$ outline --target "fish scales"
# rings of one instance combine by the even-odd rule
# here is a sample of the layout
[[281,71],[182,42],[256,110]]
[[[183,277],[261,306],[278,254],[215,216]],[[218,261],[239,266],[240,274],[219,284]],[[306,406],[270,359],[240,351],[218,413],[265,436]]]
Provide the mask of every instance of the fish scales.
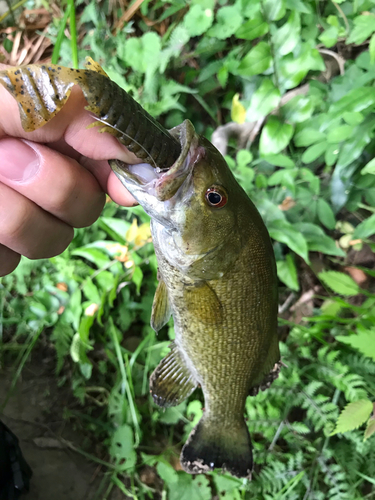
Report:
[[[169,265],[157,250],[159,271],[168,288],[173,306],[176,337],[176,344],[180,346],[193,364],[198,383],[202,386],[205,397],[205,412],[211,412],[219,425],[232,426],[231,417],[242,417],[244,402],[251,386],[261,382],[262,378],[268,373],[274,364],[273,359],[265,366],[254,358],[254,353],[261,351],[268,352],[270,339],[266,334],[262,338],[258,334],[259,330],[273,332],[274,325],[264,324],[263,318],[275,318],[274,303],[271,309],[267,303],[262,303],[259,299],[270,286],[272,277],[267,268],[260,272],[265,256],[254,254],[252,249],[246,248],[233,269],[222,279],[209,282],[222,306],[223,323],[219,325],[208,325],[197,319],[192,311],[183,306],[185,286],[189,286],[188,278]],[[208,304],[202,304],[202,309],[210,313]],[[248,275],[253,276],[253,280],[247,279]],[[194,281],[191,279],[190,286],[194,286]]]

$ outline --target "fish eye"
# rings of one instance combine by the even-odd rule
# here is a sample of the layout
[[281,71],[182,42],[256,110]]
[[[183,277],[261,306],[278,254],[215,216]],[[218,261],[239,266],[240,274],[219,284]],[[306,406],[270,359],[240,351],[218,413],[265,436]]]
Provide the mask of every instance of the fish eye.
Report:
[[209,205],[216,208],[221,208],[225,206],[228,200],[227,194],[223,188],[218,186],[213,186],[206,190],[205,197]]

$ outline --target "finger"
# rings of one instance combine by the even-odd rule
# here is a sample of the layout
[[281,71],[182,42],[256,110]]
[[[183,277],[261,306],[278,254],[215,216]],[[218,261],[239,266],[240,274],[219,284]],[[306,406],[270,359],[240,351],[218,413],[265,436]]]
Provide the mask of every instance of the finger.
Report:
[[98,218],[105,203],[105,195],[94,176],[83,167],[75,160],[65,156],[45,146],[27,141],[11,138],[2,138],[0,142],[0,181],[31,200],[45,210],[73,227],[84,227],[90,225]]
[[73,228],[43,210],[34,203],[9,187],[0,183],[0,243],[17,253],[25,256],[31,259],[48,258],[59,254],[64,251],[74,236]]
[[11,273],[18,266],[21,256],[8,248],[0,244],[0,277],[4,276]]
[[122,184],[113,171],[112,171],[108,177],[107,186],[107,191],[111,199],[116,203],[123,206],[135,206],[139,204],[132,195],[127,190]]
[[124,206],[133,206],[137,203],[133,196],[129,192],[122,184],[110,167],[107,161],[103,160],[96,161],[88,158],[82,157],[80,163],[86,168],[91,171],[98,180],[103,190],[108,193],[112,200],[118,204]]
[[[4,87],[0,84],[0,100],[1,104],[0,125],[0,138],[7,135],[27,139],[32,141],[46,143],[59,141],[63,139],[67,144],[83,155],[96,160],[117,158],[127,163],[136,163],[141,161],[114,137],[107,133],[100,133],[96,127],[87,130],[87,126],[96,121],[91,114],[83,108],[88,105],[79,86],[74,86],[67,102],[61,111],[46,125],[32,132],[25,132],[22,127],[17,102]],[[0,70],[8,67],[0,64]]]

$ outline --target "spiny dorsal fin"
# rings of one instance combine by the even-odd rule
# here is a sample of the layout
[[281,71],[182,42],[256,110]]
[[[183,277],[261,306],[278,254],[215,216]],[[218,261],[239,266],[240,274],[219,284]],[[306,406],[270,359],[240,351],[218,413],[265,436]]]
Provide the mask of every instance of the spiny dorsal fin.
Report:
[[152,395],[155,403],[159,406],[164,407],[177,406],[191,394],[198,385],[185,363],[176,345],[172,342],[171,350],[167,356],[163,359],[150,377],[150,392]]
[[157,287],[154,298],[152,307],[151,320],[151,327],[157,332],[167,323],[171,315],[171,309],[170,302],[168,296],[167,288],[163,280],[160,280]]

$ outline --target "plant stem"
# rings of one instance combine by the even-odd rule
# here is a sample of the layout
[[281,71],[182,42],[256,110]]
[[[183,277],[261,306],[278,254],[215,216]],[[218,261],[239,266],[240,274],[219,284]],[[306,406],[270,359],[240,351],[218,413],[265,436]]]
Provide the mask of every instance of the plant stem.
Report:
[[74,0],[68,0],[68,5],[70,8],[70,27],[71,41],[72,55],[72,59],[73,67],[78,70],[78,52],[77,35],[76,24],[75,9]]

